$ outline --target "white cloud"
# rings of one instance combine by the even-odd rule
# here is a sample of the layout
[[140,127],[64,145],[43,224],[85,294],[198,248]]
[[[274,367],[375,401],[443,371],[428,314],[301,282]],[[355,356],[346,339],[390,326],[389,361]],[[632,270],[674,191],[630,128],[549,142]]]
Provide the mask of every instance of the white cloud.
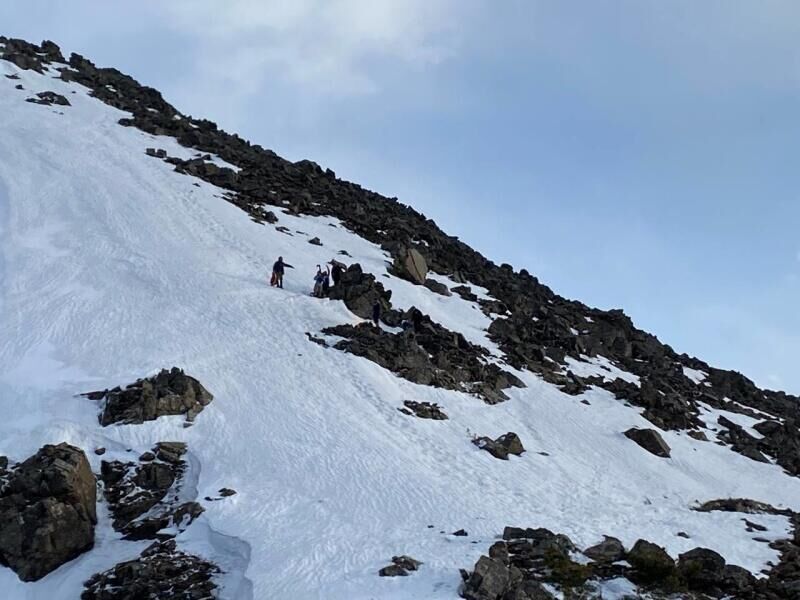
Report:
[[459,46],[459,24],[466,13],[456,0],[273,0],[231,0],[223,4],[210,0],[174,0],[162,6],[166,20],[184,35],[190,34],[196,37],[200,49],[197,66],[201,73],[228,80],[246,94],[259,89],[262,83],[276,80],[299,86],[308,93],[343,96],[373,92],[381,89],[381,80],[393,67],[424,68],[437,64],[455,55]]

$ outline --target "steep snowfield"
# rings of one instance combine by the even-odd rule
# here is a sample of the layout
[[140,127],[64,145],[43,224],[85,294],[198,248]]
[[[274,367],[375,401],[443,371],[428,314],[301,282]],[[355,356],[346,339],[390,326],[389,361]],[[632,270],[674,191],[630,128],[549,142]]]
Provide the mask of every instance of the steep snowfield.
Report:
[[[235,497],[205,504],[207,512],[179,538],[185,548],[217,561],[224,569],[222,597],[230,599],[269,598],[456,598],[460,567],[469,568],[505,525],[548,527],[585,546],[613,534],[630,546],[639,536],[661,544],[673,555],[699,545],[716,549],[730,562],[758,571],[777,554],[747,533],[740,514],[691,512],[693,503],[738,495],[800,510],[800,482],[775,467],[748,460],[726,448],[670,432],[663,434],[673,450],[671,460],[653,457],[620,434],[631,426],[650,426],[638,413],[600,389],[572,398],[528,373],[517,373],[529,387],[510,391],[511,400],[493,407],[465,394],[414,385],[363,359],[310,343],[304,333],[358,320],[342,303],[309,297],[315,267],[344,249],[391,290],[396,307],[417,306],[437,321],[496,352],[484,331],[490,322],[476,306],[456,296],[447,299],[393,277],[384,277],[387,254],[327,218],[297,218],[275,211],[292,236],[252,222],[246,214],[220,198],[223,191],[172,170],[171,166],[144,153],[146,147],[162,147],[172,155],[189,155],[170,138],[156,138],[116,124],[124,114],[89,97],[85,88],[0,63],[0,75],[19,72],[19,82],[0,76],[0,453],[21,461],[44,444],[66,441],[84,448],[98,470],[94,447],[105,446],[109,455],[134,457],[159,440],[188,441],[199,499],[225,486],[239,491]],[[96,404],[75,394],[127,383],[173,364],[186,369],[216,396],[190,429],[177,417],[140,425],[100,428]],[[88,575],[137,555],[146,544],[120,541],[102,510],[96,549],[35,583],[22,584],[11,570],[0,568],[3,598],[37,600],[75,599]],[[495,436],[510,430],[518,433],[529,452],[501,462],[469,443],[472,434]],[[405,399],[438,402],[450,416],[448,421],[424,421],[397,412]],[[424,562],[419,572],[405,578],[379,578],[376,570],[404,552]],[[284,291],[267,286],[269,267],[279,254],[296,268],[287,272]],[[24,102],[43,89],[65,94],[72,107],[46,107]],[[754,515],[751,519],[768,527],[766,539],[786,536],[786,518]],[[602,373],[616,367],[599,362],[584,368]],[[307,243],[315,235],[324,242],[321,248]],[[447,535],[463,527],[469,537]]]

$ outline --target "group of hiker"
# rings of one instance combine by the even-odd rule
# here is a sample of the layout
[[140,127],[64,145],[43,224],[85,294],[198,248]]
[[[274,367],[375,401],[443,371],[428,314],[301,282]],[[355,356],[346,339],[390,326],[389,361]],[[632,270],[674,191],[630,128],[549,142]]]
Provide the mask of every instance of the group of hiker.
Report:
[[[340,285],[343,274],[345,270],[345,265],[333,259],[326,264],[324,271],[321,265],[316,265],[317,269],[316,273],[313,278],[314,283],[313,290],[311,295],[319,298],[326,297],[329,291],[331,284],[331,280],[334,287]],[[285,262],[280,255],[273,266],[270,285],[274,287],[283,288],[283,278],[286,268],[294,268],[293,266]],[[379,302],[375,302],[372,309],[372,320],[376,327],[380,327],[380,321],[382,309]]]

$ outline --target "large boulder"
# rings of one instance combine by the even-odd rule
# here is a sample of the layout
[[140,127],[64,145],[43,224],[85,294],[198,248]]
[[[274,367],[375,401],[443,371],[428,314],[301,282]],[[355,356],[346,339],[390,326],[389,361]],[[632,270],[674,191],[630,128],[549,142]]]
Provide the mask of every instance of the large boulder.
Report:
[[393,270],[397,275],[419,285],[424,285],[426,281],[428,270],[427,262],[420,252],[413,248],[407,248],[394,259]]
[[650,583],[662,581],[675,573],[675,562],[663,548],[645,540],[639,539],[627,555],[627,560],[634,569],[634,577],[637,582]]
[[670,458],[670,448],[658,432],[652,429],[646,429],[632,428],[624,432],[624,435],[652,454],[661,457]]
[[707,548],[696,548],[679,555],[677,570],[679,574],[692,590],[711,592],[720,586],[726,574],[725,569],[725,559],[717,553]]
[[161,416],[174,415],[185,415],[189,423],[213,400],[213,395],[201,385],[198,380],[185,374],[183,370],[174,367],[170,370],[163,370],[153,377],[138,380],[124,388],[117,388],[83,394],[91,400],[105,400],[99,419],[102,426],[107,426],[115,423],[128,424],[140,424],[146,421],[154,420]]
[[93,547],[96,518],[96,482],[85,454],[79,448],[63,443],[58,445],[47,445],[14,469],[0,493],[0,563],[9,566],[24,581],[35,581]]
[[473,443],[480,448],[487,451],[495,457],[504,460],[508,460],[509,454],[520,456],[525,450],[519,437],[515,432],[509,432],[500,436],[494,440],[488,437],[478,437],[473,439]]
[[604,536],[604,540],[598,544],[584,550],[583,554],[590,558],[594,561],[602,563],[613,563],[623,559],[625,556],[625,550],[621,541],[615,537]]

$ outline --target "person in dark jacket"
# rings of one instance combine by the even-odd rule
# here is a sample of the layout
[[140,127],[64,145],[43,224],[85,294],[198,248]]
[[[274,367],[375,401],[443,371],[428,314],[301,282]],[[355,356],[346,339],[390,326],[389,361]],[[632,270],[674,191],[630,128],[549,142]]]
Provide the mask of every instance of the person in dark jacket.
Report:
[[380,302],[375,302],[372,309],[372,319],[375,326],[380,329],[381,306]]
[[332,267],[331,272],[331,276],[334,286],[338,285],[344,270],[341,264],[333,260],[331,261]]
[[276,286],[282,289],[283,287],[283,277],[285,268],[293,268],[293,266],[289,264],[284,262],[282,256],[280,256],[273,266],[272,277],[270,282],[272,286]]

